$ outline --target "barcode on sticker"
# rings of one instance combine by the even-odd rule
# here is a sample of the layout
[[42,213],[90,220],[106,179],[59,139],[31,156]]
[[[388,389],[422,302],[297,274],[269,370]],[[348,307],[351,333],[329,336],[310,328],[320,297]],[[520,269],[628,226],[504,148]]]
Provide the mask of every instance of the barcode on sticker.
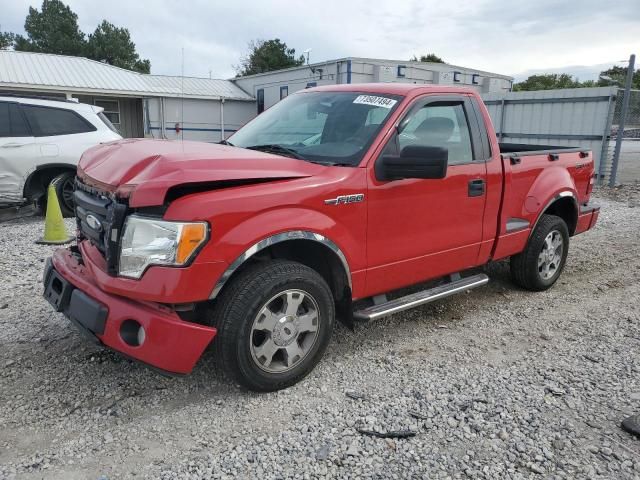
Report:
[[380,107],[390,109],[397,103],[397,100],[384,97],[367,95],[360,95],[352,102],[355,104],[360,104],[371,105]]

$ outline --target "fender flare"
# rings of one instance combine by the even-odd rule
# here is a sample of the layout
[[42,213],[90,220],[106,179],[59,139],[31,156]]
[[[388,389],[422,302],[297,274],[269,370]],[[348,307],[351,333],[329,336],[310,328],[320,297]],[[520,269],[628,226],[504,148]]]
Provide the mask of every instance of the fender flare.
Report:
[[575,209],[577,215],[579,215],[579,211],[578,202],[575,194],[572,190],[568,190],[563,190],[554,195],[545,205],[541,210],[531,228],[529,236],[532,235],[538,223],[547,210],[557,201],[563,198],[572,198]]
[[234,260],[220,277],[210,295],[208,299],[215,299],[231,276],[249,259],[259,252],[271,246],[285,241],[298,240],[309,240],[317,242],[327,247],[337,255],[341,262],[346,274],[349,287],[352,290],[352,285],[351,272],[345,255],[333,241],[326,237],[316,232],[301,230],[291,230],[272,235],[257,242],[246,250]]

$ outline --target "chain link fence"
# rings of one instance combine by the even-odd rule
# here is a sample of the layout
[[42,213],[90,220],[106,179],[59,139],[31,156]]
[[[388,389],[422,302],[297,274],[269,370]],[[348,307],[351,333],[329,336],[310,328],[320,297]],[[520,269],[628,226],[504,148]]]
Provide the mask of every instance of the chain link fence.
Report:
[[[632,183],[640,181],[640,90],[630,90],[629,104],[626,116],[622,118],[624,95],[624,89],[618,89],[615,101],[612,105],[610,134],[603,163],[600,171],[603,183],[608,183],[612,180],[617,184]],[[619,135],[622,139],[619,155],[616,159],[615,148]],[[617,173],[614,179],[610,178],[614,169],[617,162]]]

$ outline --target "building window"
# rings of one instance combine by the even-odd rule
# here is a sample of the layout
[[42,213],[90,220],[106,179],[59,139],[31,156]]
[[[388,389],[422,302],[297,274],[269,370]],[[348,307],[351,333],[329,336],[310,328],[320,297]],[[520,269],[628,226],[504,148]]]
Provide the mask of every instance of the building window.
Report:
[[406,77],[405,76],[405,72],[406,66],[404,65],[398,65],[397,68],[397,77],[402,78]]
[[95,99],[94,104],[95,105],[104,109],[104,114],[114,126],[118,127],[121,123],[120,118],[120,114],[119,101],[114,99]]
[[308,83],[307,83],[305,88],[310,88],[315,87],[317,86],[317,82],[310,82]]
[[257,101],[257,113],[260,114],[264,111],[264,89],[258,89],[256,93]]
[[453,81],[456,82],[461,82],[461,78],[462,73],[457,71],[452,72],[454,73]]
[[473,74],[472,77],[472,84],[476,84],[475,85],[479,84],[479,82],[480,74]]
[[281,86],[280,89],[280,100],[281,100],[288,96],[288,86]]

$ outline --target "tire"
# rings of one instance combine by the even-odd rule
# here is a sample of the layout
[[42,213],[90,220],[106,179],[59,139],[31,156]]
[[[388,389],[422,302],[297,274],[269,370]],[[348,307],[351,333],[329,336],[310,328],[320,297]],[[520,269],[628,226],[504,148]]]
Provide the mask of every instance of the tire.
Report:
[[621,427],[629,433],[640,437],[640,415],[635,415],[629,417],[625,419],[621,422]]
[[71,217],[75,216],[75,207],[73,198],[75,174],[71,172],[66,172],[54,177],[50,184],[54,186],[59,203],[61,211],[64,217]]
[[224,375],[248,389],[263,392],[279,390],[297,383],[310,373],[324,353],[330,340],[335,320],[335,304],[327,282],[314,270],[295,261],[275,260],[249,267],[230,283],[222,292],[212,316],[212,323],[219,329],[213,346],[217,367]]
[[[510,268],[512,281],[522,288],[533,291],[541,291],[549,289],[556,282],[565,266],[569,245],[569,235],[568,228],[564,220],[557,216],[544,214],[540,219],[523,252],[510,258]],[[560,241],[561,251],[556,247]]]

